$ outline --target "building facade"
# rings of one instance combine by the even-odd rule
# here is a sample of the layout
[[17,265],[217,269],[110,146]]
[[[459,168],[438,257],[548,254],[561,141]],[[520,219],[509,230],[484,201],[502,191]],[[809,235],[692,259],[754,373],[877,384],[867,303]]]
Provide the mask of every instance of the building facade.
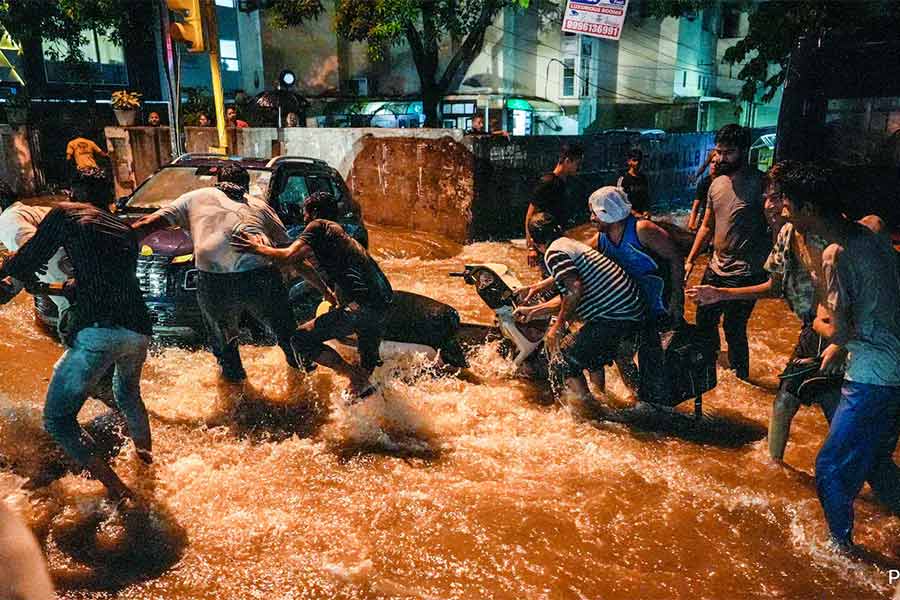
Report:
[[[577,123],[577,132],[626,127],[684,131],[711,130],[731,121],[755,127],[775,126],[780,96],[769,102],[739,103],[735,101],[743,82],[735,78],[741,67],[722,63],[724,52],[746,34],[749,12],[736,3],[722,2],[688,17],[657,19],[649,14],[649,0],[631,0],[621,40],[613,41],[562,32],[560,20],[542,18],[534,7],[524,11],[511,8],[502,11],[486,31],[484,46],[452,93],[456,100],[477,99],[476,107],[494,118],[503,98],[523,98],[533,106],[535,97],[549,102]],[[268,17],[262,17],[263,59],[267,80],[286,67],[298,73],[300,92],[316,96],[391,98],[416,97],[420,86],[411,53],[404,42],[391,48],[386,58],[376,63],[367,59],[365,44],[343,42],[335,36],[331,8],[320,19],[301,28],[274,30]],[[510,131],[516,130],[518,122],[512,109],[507,109],[501,126]],[[444,120],[464,128],[472,115],[444,114]],[[445,65],[452,54],[453,45],[448,40],[440,52]]]

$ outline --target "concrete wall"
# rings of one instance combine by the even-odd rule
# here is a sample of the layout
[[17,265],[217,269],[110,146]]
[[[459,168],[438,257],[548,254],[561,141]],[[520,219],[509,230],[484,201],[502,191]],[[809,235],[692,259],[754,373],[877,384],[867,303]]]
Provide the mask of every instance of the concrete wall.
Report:
[[36,193],[39,186],[36,176],[29,141],[30,132],[26,126],[20,126],[0,125],[0,176],[16,193],[29,195]]
[[355,199],[362,205],[365,220],[385,225],[397,226],[412,230],[437,233],[461,243],[473,237],[472,205],[474,200],[474,163],[471,149],[449,136],[437,138],[364,136],[358,140],[354,160],[346,179]]
[[169,127],[105,127],[104,132],[113,172],[114,190],[116,199],[130,194],[162,165],[172,160],[170,131]]
[[582,222],[587,220],[587,199],[591,192],[604,185],[613,185],[624,169],[627,150],[634,145],[640,146],[645,152],[644,172],[649,178],[652,210],[663,211],[689,207],[695,189],[689,179],[714,144],[712,133],[669,134],[664,140],[636,142],[633,136],[618,134],[550,137],[518,137],[508,141],[496,138],[474,139],[473,151],[475,156],[475,195],[472,206],[471,237],[475,239],[522,237],[524,217],[534,189],[542,175],[552,170],[556,163],[559,150],[563,143],[574,142],[584,146],[585,156],[581,172],[569,182],[568,201],[571,213]]
[[[258,157],[265,158],[281,154],[278,150],[278,129],[273,127],[255,127],[251,128],[228,128],[228,154],[246,157]],[[216,127],[185,127],[185,148],[188,153],[205,153],[210,152],[210,146],[218,146],[218,133]]]

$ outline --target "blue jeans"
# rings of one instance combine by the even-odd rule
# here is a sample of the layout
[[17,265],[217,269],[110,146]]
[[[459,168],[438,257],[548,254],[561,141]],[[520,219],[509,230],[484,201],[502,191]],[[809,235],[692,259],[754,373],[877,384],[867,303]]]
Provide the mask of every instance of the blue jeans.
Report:
[[900,493],[900,481],[897,476],[897,466],[893,463],[892,455],[897,443],[900,424],[900,387],[856,383],[845,380],[841,389],[841,400],[832,418],[829,433],[816,459],[816,477],[817,491],[834,541],[843,545],[852,544],[853,502],[864,482],[868,481],[881,502],[892,503]]
[[89,434],[78,424],[77,417],[90,392],[109,369],[114,366],[112,390],[116,405],[123,414],[131,437],[138,448],[149,450],[151,442],[148,416],[140,394],[140,378],[149,342],[149,337],[124,328],[87,327],[78,332],[72,347],[68,348],[56,364],[49,386],[43,415],[44,427],[56,442],[60,444],[67,454],[83,465],[93,453],[94,444]]

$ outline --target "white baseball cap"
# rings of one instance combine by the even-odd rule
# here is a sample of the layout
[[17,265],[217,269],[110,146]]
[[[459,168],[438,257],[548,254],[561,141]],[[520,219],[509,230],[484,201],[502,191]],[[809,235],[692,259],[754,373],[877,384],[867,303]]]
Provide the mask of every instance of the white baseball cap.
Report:
[[621,187],[609,186],[604,186],[593,192],[589,198],[589,205],[592,212],[599,221],[606,223],[616,223],[626,218],[631,212],[631,205],[627,197],[627,193]]

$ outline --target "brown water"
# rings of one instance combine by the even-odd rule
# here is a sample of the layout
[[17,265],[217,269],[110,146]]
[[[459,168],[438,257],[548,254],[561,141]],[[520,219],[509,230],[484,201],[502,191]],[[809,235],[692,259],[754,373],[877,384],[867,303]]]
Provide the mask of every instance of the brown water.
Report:
[[[375,373],[384,393],[352,408],[341,397],[345,382],[321,368],[308,379],[289,377],[277,348],[244,348],[250,383],[241,400],[235,390],[217,385],[215,362],[207,352],[167,348],[151,356],[145,369],[143,391],[152,419],[156,463],[143,470],[127,446],[114,467],[146,497],[150,508],[117,512],[105,503],[98,483],[71,474],[39,492],[24,491],[20,485],[45,462],[48,450],[39,422],[45,389],[60,348],[34,327],[29,299],[22,297],[0,311],[0,452],[8,466],[0,470],[0,497],[22,513],[47,550],[53,574],[65,598],[664,598],[888,598],[891,592],[886,571],[834,555],[826,546],[826,532],[811,476],[814,457],[827,428],[816,408],[803,408],[796,418],[786,458],[796,472],[771,465],[764,438],[734,447],[685,441],[676,436],[637,431],[622,425],[579,423],[564,410],[543,401],[537,387],[510,378],[511,366],[488,347],[475,352],[471,377],[428,377],[422,356],[393,357]],[[460,247],[428,236],[373,228],[373,250],[398,288],[423,293],[456,306],[466,320],[487,322],[491,317],[471,288],[446,275],[467,262],[507,262],[524,280],[533,280],[522,251],[498,242]],[[760,430],[767,422],[777,376],[799,328],[781,302],[760,302],[750,323],[753,386],[720,369],[720,386],[705,397],[707,410],[726,428]],[[856,541],[891,560],[899,550],[900,520],[884,515],[866,490],[856,505]],[[612,402],[625,390],[610,370]],[[89,401],[82,418],[101,413],[98,403]]]

